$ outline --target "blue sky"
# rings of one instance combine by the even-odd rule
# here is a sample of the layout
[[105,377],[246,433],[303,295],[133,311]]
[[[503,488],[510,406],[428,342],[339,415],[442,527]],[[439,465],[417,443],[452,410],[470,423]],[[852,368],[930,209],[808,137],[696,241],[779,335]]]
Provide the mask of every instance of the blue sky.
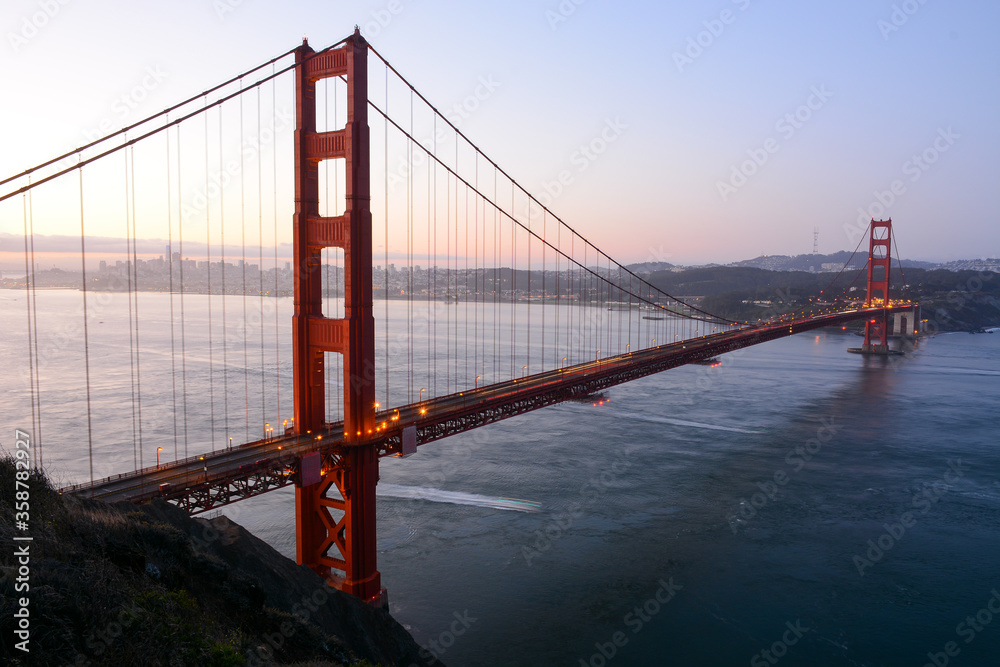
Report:
[[[763,254],[811,253],[815,227],[821,253],[854,248],[859,218],[893,216],[900,252],[908,258],[942,260],[1000,255],[1000,200],[997,196],[1000,92],[1000,5],[989,1],[881,0],[808,3],[749,0],[675,3],[584,1],[465,3],[424,0],[277,3],[260,0],[180,0],[165,4],[114,0],[8,0],[0,16],[0,59],[5,103],[0,106],[0,174],[11,174],[57,154],[105,122],[132,122],[297,45],[305,33],[316,48],[337,41],[359,24],[368,40],[441,109],[450,109],[472,95],[483,80],[494,82],[490,93],[462,119],[461,129],[531,192],[551,199],[551,208],[610,254],[622,261],[727,262]],[[127,112],[120,97],[144,82],[152,84]],[[21,219],[7,211],[1,232],[19,232]],[[47,232],[72,234],[73,222],[55,221]],[[595,141],[600,155],[580,150]]]

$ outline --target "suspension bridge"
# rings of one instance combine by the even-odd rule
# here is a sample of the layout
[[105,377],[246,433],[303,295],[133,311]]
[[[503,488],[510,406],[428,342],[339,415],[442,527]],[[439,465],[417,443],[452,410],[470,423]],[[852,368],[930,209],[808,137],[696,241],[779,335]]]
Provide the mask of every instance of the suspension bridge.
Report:
[[[605,253],[536,199],[465,135],[357,33],[320,51],[302,45],[168,109],[0,182],[4,219],[24,219],[24,268],[23,293],[25,405],[30,404],[35,466],[75,472],[78,480],[61,491],[111,501],[145,502],[160,496],[194,514],[291,485],[295,488],[297,559],[348,593],[381,605],[385,599],[376,559],[375,493],[380,457],[410,455],[429,442],[668,369],[797,333],[864,320],[864,354],[889,354],[889,338],[918,327],[918,306],[889,298],[892,221],[871,221],[862,299],[849,299],[847,275],[837,274],[821,303],[753,322],[726,319],[662,291]],[[78,268],[42,270],[41,261],[70,256]],[[69,220],[80,237],[47,233]]]

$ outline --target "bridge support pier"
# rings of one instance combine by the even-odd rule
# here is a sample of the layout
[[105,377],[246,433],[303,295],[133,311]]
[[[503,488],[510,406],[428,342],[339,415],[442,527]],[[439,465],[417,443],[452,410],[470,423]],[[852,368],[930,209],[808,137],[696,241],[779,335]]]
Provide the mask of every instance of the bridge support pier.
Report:
[[[304,455],[296,488],[297,562],[308,566],[341,590],[383,607],[386,599],[376,564],[375,489],[378,479],[378,459],[374,446],[353,444],[368,438],[375,424],[374,323],[372,304],[372,247],[367,77],[367,44],[358,31],[341,47],[317,54],[305,42],[296,52],[296,97],[295,164],[293,366],[295,429],[299,435],[310,434],[320,440],[329,430],[325,410],[325,353],[342,353],[344,364],[344,447],[339,452]],[[341,130],[316,132],[316,81],[332,77],[345,77],[347,84],[347,125]],[[344,318],[326,318],[322,311],[323,269],[321,251],[328,247],[344,248]],[[319,214],[318,163],[329,159],[345,159],[346,205],[342,216],[324,217]]]

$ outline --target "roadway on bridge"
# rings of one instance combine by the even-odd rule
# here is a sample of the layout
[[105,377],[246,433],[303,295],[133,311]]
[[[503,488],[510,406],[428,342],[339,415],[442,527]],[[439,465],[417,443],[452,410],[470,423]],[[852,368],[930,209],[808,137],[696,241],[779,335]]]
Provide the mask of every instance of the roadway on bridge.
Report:
[[[264,468],[285,465],[287,481],[265,488],[269,490],[294,482],[298,459],[304,454],[362,444],[380,443],[394,437],[399,439],[403,428],[411,425],[419,429],[467,415],[518,405],[501,416],[468,422],[470,428],[590,393],[588,388],[609,386],[650,374],[777,338],[823,327],[837,325],[880,314],[882,309],[868,308],[722,332],[587,362],[427,400],[377,413],[378,432],[358,443],[346,444],[342,422],[332,424],[325,433],[288,434],[255,441],[95,481],[64,488],[61,492],[102,499],[109,502],[122,501],[142,502],[161,495],[176,497],[186,489],[236,483],[250,477]],[[416,444],[424,444],[443,435],[422,435]],[[379,453],[386,455],[396,452],[383,449]],[[252,495],[235,493],[236,499]]]

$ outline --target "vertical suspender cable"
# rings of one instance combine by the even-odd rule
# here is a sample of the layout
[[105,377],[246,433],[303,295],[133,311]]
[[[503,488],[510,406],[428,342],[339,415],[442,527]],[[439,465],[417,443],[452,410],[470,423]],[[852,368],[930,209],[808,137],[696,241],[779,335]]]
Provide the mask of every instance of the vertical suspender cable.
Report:
[[130,200],[128,151],[123,153],[125,172],[125,225],[127,290],[129,323],[130,381],[132,424],[133,468],[140,469],[138,461],[138,442],[136,386],[135,353],[135,343],[133,333],[133,311],[132,307],[133,289],[131,266],[133,243],[131,236],[130,213]]
[[261,153],[261,88],[257,86],[256,91],[257,121],[257,136],[256,147],[258,178],[258,280],[258,297],[260,329],[260,349],[261,407],[261,431],[267,434],[266,428],[267,416],[265,400],[266,400],[265,380],[266,376],[265,369],[264,312],[264,275],[263,252],[263,208],[262,177],[263,161]]
[[166,141],[167,187],[168,233],[168,269],[169,273],[168,282],[170,314],[171,354],[171,375],[174,445],[174,457],[178,459],[178,447],[179,439],[177,419],[176,355],[174,313],[173,258],[174,253],[172,242],[172,166],[170,158],[171,149],[170,144],[170,136],[169,131],[164,133]]
[[[228,385],[229,366],[228,360],[227,310],[226,305],[228,294],[226,284],[226,261],[225,232],[225,196],[220,185],[219,195],[220,207],[220,258],[221,280],[222,319],[223,357],[223,390],[224,400],[225,442],[227,446],[231,443],[228,401],[229,396]],[[224,151],[224,143],[223,139],[224,127],[222,110],[220,106],[218,115],[219,127],[219,175],[221,179],[223,173]]]
[[130,154],[131,193],[132,213],[132,274],[133,296],[135,300],[134,314],[135,342],[136,395],[136,408],[138,427],[137,431],[140,469],[144,469],[143,456],[142,415],[141,369],[140,356],[139,317],[137,251],[137,232],[135,187],[134,146],[129,148]]
[[[387,119],[383,119],[384,127],[384,196],[383,200],[384,212],[384,277],[384,321],[383,325],[385,352],[385,366],[383,371],[385,378],[385,408],[392,406],[389,395],[389,325],[389,221],[389,175],[388,128],[389,124]],[[389,76],[388,67],[385,66],[385,107],[387,115],[389,110],[388,101],[388,88]]]
[[[204,113],[205,127],[204,153],[205,159],[205,203],[206,239],[207,312],[208,316],[209,369],[210,417],[210,427],[213,452],[216,446],[214,388],[214,352],[212,326],[213,321],[212,312],[212,295],[211,226],[210,205],[208,200],[209,186],[209,150],[208,146],[209,130],[209,116],[206,109]],[[206,96],[205,101],[206,108],[208,100]]]
[[[241,257],[243,328],[242,332],[244,365],[244,394],[246,442],[250,441],[249,397],[248,356],[248,339],[249,333],[247,325],[247,294],[246,271],[246,226],[245,203],[245,160],[242,145],[244,138],[244,124],[243,95],[239,96],[240,103],[239,107],[240,115],[239,127],[240,151],[240,190],[241,212],[241,243],[242,259]],[[242,79],[240,85],[242,90]]]
[[91,392],[89,354],[89,335],[87,301],[87,283],[85,253],[84,197],[83,178],[82,167],[79,171],[80,231],[81,264],[82,280],[83,308],[84,348],[86,389],[88,450],[91,490],[91,497],[93,497],[94,472],[93,467],[93,442],[91,404]]
[[[413,228],[414,224],[413,215],[413,150],[412,141],[407,140],[407,253],[408,257],[407,270],[407,301],[408,341],[407,345],[408,367],[408,402],[412,402],[414,372],[413,365],[413,308],[412,304],[413,294]],[[410,131],[411,137],[413,132],[413,93],[411,89],[410,100]]]
[[[433,272],[433,295],[428,298],[437,299],[437,277],[437,161],[429,161],[428,168],[428,203],[427,228],[428,292],[431,292],[431,272]],[[437,396],[437,308],[432,305],[434,301],[428,301],[428,316],[432,318],[431,335],[428,335],[428,387],[433,396]],[[433,153],[436,158],[436,115],[434,121],[434,135],[432,139]],[[431,251],[432,235],[433,235],[433,261]],[[433,234],[431,229],[433,218]],[[433,195],[432,192],[432,179],[433,181]],[[433,168],[433,180],[431,175]],[[446,326],[448,321],[446,317]]]
[[[275,329],[275,400],[277,411],[277,424],[282,424],[281,416],[280,385],[280,334],[279,325],[280,319],[279,300],[278,239],[277,152],[277,124],[276,101],[276,81],[272,78],[272,120],[271,124],[272,134],[272,171],[273,181],[272,185],[274,240],[274,289],[273,294]],[[272,63],[272,76],[277,68]],[[280,434],[284,435],[283,427]]]
[[[31,292],[32,282],[30,278],[31,274],[29,263],[30,259],[29,252],[29,235],[33,243],[33,234],[29,234],[28,193],[22,195],[24,223],[25,292],[27,323],[29,379],[29,390],[31,410],[33,440],[37,437],[38,429],[38,416],[36,408],[35,376],[36,370],[35,363],[32,318],[32,296]],[[36,470],[39,465],[37,455],[33,457]]]
[[181,144],[180,125],[177,125],[177,184],[180,264],[179,278],[180,282],[181,344],[182,394],[184,441],[185,459],[188,455],[188,435],[187,402],[186,367],[186,333],[184,297],[185,292],[184,277],[183,226],[183,215],[181,177],[182,170],[181,157]]
[[42,418],[40,383],[39,346],[38,342],[37,303],[36,269],[33,232],[33,191],[28,191],[28,213],[29,229],[31,238],[30,245],[30,286],[31,300],[32,334],[34,349],[34,388],[35,402],[37,409],[37,431],[34,438],[36,445],[38,468],[44,469],[43,455]]

